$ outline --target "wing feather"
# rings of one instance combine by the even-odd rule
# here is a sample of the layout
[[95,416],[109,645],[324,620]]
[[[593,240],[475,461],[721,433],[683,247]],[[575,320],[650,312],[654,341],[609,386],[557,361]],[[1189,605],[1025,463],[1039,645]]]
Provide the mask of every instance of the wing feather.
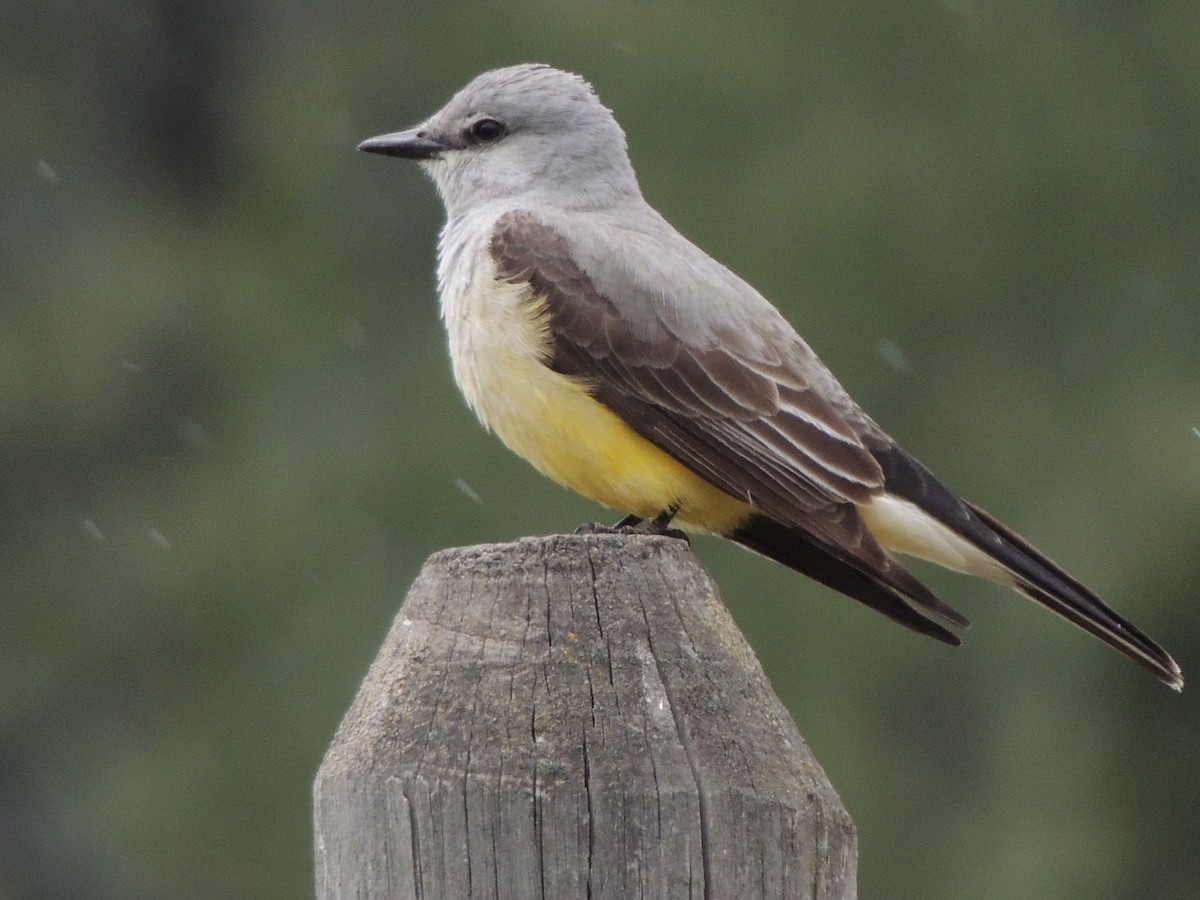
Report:
[[525,212],[504,215],[495,230],[490,250],[501,278],[529,282],[547,304],[552,342],[551,368],[594,383],[597,398],[623,417],[634,429],[734,496],[759,498],[788,522],[798,513],[850,502],[864,503],[882,488],[882,471],[849,422],[813,387],[796,362],[780,356],[775,360],[743,359],[733,350],[744,340],[733,331],[721,346],[691,347],[658,318],[634,331],[613,299],[603,296],[572,260],[564,238]]
[[[715,486],[758,510],[761,515],[730,537],[759,551],[769,553],[919,630],[953,641],[953,637],[926,619],[929,612],[961,626],[966,620],[938,600],[875,540],[857,512],[856,504],[865,504],[883,489],[883,471],[855,428],[805,372],[802,353],[790,357],[762,336],[747,335],[755,323],[743,322],[724,339],[690,344],[663,320],[667,313],[647,317],[645,309],[624,316],[618,302],[602,294],[574,261],[563,235],[522,211],[502,216],[493,233],[491,252],[499,278],[528,283],[546,305],[551,346],[547,364],[557,372],[586,380],[597,398],[637,432]],[[652,307],[654,296],[619,298],[624,305],[640,299]],[[808,549],[794,545],[784,554],[783,543],[806,541]]]

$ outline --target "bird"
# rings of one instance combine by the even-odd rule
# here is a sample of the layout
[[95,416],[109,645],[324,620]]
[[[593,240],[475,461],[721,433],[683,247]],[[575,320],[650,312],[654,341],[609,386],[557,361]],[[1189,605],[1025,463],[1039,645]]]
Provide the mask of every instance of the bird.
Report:
[[541,64],[520,64],[481,73],[417,126],[364,140],[360,151],[416,161],[433,180],[447,212],[438,243],[437,284],[454,377],[472,411],[508,447],[554,481],[625,515],[618,526],[664,531],[672,526],[723,536],[860,602],[917,632],[955,646],[968,620],[907,570],[897,555],[913,556],[1014,589],[1115,648],[1177,691],[1183,688],[1181,669],[1168,653],[1015,531],[949,489],[866,414],[781,313],[758,291],[683,236],[643,198],[619,122],[583,77]]

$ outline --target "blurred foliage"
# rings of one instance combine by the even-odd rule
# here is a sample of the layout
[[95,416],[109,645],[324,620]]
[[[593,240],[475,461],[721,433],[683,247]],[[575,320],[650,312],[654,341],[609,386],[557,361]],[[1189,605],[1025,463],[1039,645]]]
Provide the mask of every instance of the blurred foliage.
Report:
[[[435,306],[432,257],[442,210],[416,168],[353,153],[356,140],[420,120],[481,69],[535,59],[585,73],[623,122],[648,198],[687,234],[773,297],[876,418],[949,482],[1029,535],[1175,652],[1188,673],[1200,658],[1200,6],[1192,2],[701,3],[207,3],[4,0],[0,63],[0,491],[0,898],[287,898],[311,895],[310,783],[322,753],[423,557],[439,547],[563,530],[607,514],[545,482],[476,426],[453,389]],[[1176,696],[1094,641],[994,588],[920,569],[977,622],[957,652],[918,638],[797,576],[712,539],[695,542],[781,693],[860,826],[864,898],[1187,898],[1200,882],[1200,714],[1194,690]]]

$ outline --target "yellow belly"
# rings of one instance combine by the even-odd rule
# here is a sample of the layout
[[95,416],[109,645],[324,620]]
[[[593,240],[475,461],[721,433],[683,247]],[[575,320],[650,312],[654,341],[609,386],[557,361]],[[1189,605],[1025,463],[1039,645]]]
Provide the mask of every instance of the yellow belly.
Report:
[[550,392],[544,392],[524,412],[534,418],[491,423],[500,437],[509,447],[555,481],[609,507],[650,519],[670,508],[677,508],[676,524],[723,534],[747,519],[750,507],[714,487],[628,427],[620,418],[590,396],[585,387],[560,376],[563,383]]
[[714,487],[642,437],[593,397],[585,383],[552,371],[545,363],[549,346],[544,307],[531,297],[527,287],[493,282],[486,291],[468,290],[446,312],[455,376],[469,403],[485,426],[494,431],[509,448],[558,483],[616,510],[650,518],[676,506],[675,524],[723,534],[749,517],[751,507]]

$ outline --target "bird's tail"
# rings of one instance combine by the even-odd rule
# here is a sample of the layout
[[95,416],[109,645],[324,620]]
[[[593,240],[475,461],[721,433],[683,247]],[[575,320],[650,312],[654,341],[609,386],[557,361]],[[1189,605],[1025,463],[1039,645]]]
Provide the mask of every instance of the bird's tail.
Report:
[[764,516],[755,516],[725,537],[857,600],[911,629],[952,645],[961,644],[959,637],[931,618],[930,613],[960,628],[970,624],[966,618],[944,603],[893,558],[880,552],[884,565],[867,565],[850,555],[828,546],[803,529],[782,524]]
[[1018,591],[1046,607],[1130,658],[1173,689],[1181,690],[1184,682],[1179,665],[1163,648],[1111,608],[1092,591],[1071,576],[1015,532],[978,507],[967,504],[975,519],[1000,541],[1003,551],[991,555],[1012,574]]
[[1182,672],[1173,658],[1160,646],[1108,606],[1102,599],[999,520],[955,495],[918,462],[894,444],[871,448],[884,472],[888,497],[902,499],[979,550],[979,554],[962,567],[934,555],[926,556],[936,562],[986,577],[1015,589],[1093,635],[1139,664],[1176,691],[1183,688]]

